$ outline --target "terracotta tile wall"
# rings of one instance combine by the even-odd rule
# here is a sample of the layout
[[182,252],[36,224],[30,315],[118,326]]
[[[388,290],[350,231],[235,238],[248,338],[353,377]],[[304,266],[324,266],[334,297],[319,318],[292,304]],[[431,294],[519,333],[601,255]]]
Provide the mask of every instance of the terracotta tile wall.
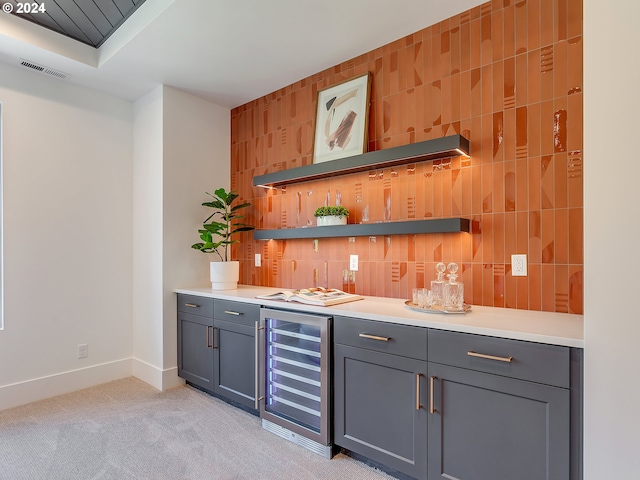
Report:
[[[461,263],[466,301],[470,304],[536,310],[579,313],[583,312],[582,73],[582,0],[494,0],[234,109],[232,113],[232,187],[255,206],[249,220],[262,229],[285,228],[314,225],[313,211],[319,205],[340,203],[351,209],[350,223],[390,221],[459,216],[477,221],[472,234],[435,234],[257,242],[247,233],[233,255],[241,260],[241,283],[292,288],[316,285],[342,288],[367,295],[409,298],[412,286],[428,286],[438,261]],[[464,134],[471,142],[471,158],[449,158],[289,185],[271,190],[253,187],[252,176],[312,163],[312,145],[317,91],[370,71],[372,75],[372,93],[368,135],[370,152],[456,133]],[[528,277],[512,277],[509,257],[514,253],[528,254]],[[359,254],[359,271],[348,272],[349,254]],[[262,253],[262,267],[253,267],[253,253]]]

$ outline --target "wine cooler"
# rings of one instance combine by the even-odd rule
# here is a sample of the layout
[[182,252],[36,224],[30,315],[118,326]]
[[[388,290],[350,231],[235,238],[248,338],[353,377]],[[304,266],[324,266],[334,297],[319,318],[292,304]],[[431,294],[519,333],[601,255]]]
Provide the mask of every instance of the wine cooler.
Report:
[[330,333],[331,317],[306,314],[262,308],[260,328],[260,378],[259,382],[260,414],[263,428],[304,447],[327,458],[331,458],[330,413]]

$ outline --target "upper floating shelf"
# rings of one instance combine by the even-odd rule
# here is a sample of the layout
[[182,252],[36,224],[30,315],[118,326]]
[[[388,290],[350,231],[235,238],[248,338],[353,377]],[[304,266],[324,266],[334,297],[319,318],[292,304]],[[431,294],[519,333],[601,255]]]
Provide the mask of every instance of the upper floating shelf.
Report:
[[344,158],[256,176],[252,179],[254,186],[265,186],[270,187],[317,179],[325,177],[399,165],[417,161],[423,161],[454,156],[469,155],[469,141],[463,136],[457,134],[451,136],[443,137],[397,147],[365,153]]
[[350,224],[339,226],[308,227],[267,230],[254,230],[254,240],[310,239],[344,237],[397,235],[408,234],[471,232],[471,223],[469,219],[461,218],[443,218],[441,219],[432,219],[364,224]]

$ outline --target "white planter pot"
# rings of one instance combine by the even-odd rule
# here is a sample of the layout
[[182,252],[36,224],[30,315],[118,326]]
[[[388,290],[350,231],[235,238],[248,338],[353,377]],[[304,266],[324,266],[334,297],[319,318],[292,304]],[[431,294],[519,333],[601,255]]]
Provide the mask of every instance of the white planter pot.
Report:
[[325,216],[321,217],[317,217],[317,226],[325,226],[346,225],[347,223],[347,217],[345,216],[339,217],[341,216]]
[[225,262],[210,262],[210,278],[213,290],[229,290],[237,288],[239,277],[239,261],[229,261]]

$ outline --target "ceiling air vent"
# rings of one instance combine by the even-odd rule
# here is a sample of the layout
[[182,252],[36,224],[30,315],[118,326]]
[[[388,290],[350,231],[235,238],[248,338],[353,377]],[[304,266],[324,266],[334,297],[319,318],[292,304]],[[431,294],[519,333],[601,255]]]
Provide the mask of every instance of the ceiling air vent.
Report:
[[20,59],[20,65],[22,66],[42,73],[51,76],[61,79],[67,79],[70,75],[35,63],[24,59]]

